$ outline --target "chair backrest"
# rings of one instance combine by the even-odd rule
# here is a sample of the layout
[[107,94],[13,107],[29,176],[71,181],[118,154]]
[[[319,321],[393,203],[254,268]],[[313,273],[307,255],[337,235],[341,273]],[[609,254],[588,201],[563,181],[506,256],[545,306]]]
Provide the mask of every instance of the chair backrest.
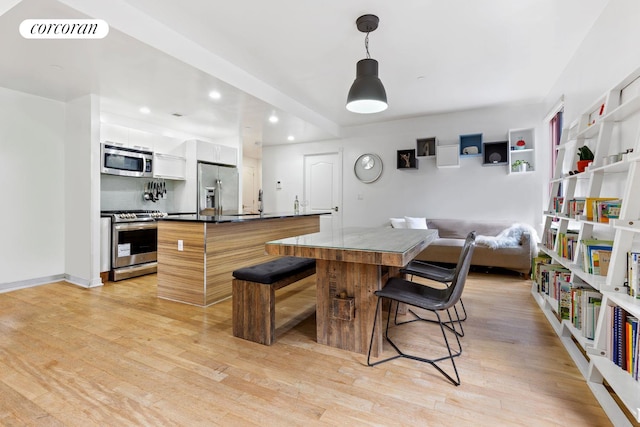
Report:
[[455,305],[459,300],[461,296],[471,264],[471,259],[474,251],[475,245],[476,232],[473,231],[468,234],[460,256],[452,282],[448,289],[448,297],[442,308],[445,309]]

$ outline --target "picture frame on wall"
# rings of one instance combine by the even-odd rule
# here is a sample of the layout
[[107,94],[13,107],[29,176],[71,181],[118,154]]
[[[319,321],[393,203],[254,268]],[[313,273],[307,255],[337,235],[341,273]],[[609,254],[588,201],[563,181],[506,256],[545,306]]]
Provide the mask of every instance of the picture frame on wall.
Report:
[[435,156],[436,152],[436,147],[437,139],[434,137],[425,138],[417,139],[416,150],[416,155],[419,157],[430,157]]
[[397,169],[418,169],[418,163],[416,155],[416,149],[408,149],[404,150],[397,150]]

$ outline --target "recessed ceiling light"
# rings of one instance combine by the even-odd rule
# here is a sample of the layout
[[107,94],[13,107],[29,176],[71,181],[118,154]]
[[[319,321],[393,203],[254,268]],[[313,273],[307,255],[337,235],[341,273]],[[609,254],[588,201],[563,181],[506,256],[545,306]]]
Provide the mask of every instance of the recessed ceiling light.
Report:
[[212,100],[213,99],[217,100],[221,98],[221,93],[217,91],[214,90],[214,91],[209,92],[209,96]]
[[279,119],[275,114],[276,113],[272,113],[270,117],[269,116],[269,121],[272,123],[276,123],[280,120]]
[[147,107],[142,107],[139,109],[140,113],[147,114],[151,113],[150,112],[150,109]]
[[289,135],[287,139],[289,140],[287,141],[294,141],[295,139],[296,138],[292,135]]

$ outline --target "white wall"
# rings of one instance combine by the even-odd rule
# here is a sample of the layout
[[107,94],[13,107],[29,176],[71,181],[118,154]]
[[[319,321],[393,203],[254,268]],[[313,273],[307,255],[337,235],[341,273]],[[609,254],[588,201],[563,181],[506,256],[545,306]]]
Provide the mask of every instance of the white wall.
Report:
[[[566,128],[600,97],[640,66],[640,50],[637,45],[640,38],[640,0],[611,0],[560,76],[545,100],[545,106],[547,111],[555,105],[562,96],[564,100],[564,127]],[[543,148],[545,157],[550,157],[550,147],[547,143]],[[547,202],[547,187],[542,187],[545,206]],[[621,194],[622,189],[610,190],[611,194]],[[543,172],[547,176],[551,176],[550,167]]]
[[59,102],[6,89],[0,87],[0,206],[0,233],[2,244],[0,248],[0,291],[3,284],[30,281],[49,281],[64,274],[65,209],[64,164],[64,132],[65,104]]
[[[457,142],[460,134],[483,133],[484,141],[507,140],[508,129],[536,127],[536,144],[544,144],[545,137],[540,128],[543,113],[542,105],[529,105],[490,108],[415,118],[349,129],[345,138],[317,143],[274,146],[263,147],[263,186],[265,193],[265,211],[290,211],[295,194],[303,194],[303,154],[343,150],[343,226],[379,226],[388,222],[388,218],[394,216],[415,216],[483,219],[506,219],[525,222],[539,228],[541,221],[541,196],[539,190],[546,178],[537,172],[526,174],[508,174],[507,166],[483,167],[481,157],[461,159],[460,169],[436,169],[434,158],[419,158],[419,170],[396,170],[396,150],[415,148],[417,138],[436,136],[440,142]],[[377,153],[383,159],[384,169],[381,178],[373,184],[364,184],[358,181],[353,172],[353,165],[358,156],[367,152]],[[275,190],[275,183],[279,179],[283,184],[282,190]],[[536,163],[543,161],[537,154]]]
[[86,287],[101,285],[100,272],[100,171],[99,122],[99,101],[96,95],[87,95],[67,103],[66,115],[65,168],[64,184],[65,188],[65,221],[66,225],[65,254],[65,273],[68,281]]
[[640,50],[637,45],[640,38],[640,0],[611,0],[584,40],[546,98],[545,102],[548,110],[563,94],[565,101],[565,126],[569,125],[581,112],[587,108],[600,96],[640,66]]

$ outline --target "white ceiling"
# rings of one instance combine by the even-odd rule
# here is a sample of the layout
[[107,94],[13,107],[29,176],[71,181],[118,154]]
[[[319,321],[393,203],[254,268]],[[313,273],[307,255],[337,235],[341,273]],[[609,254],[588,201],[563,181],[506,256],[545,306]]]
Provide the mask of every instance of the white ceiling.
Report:
[[[288,143],[287,136],[292,134],[298,142],[334,138],[346,127],[443,112],[496,105],[541,102],[609,0],[405,0],[401,3],[381,0],[332,0],[321,2],[282,0],[270,3],[263,0],[110,0],[0,0],[0,45],[4,57],[0,69],[0,86],[64,101],[89,93],[99,94],[105,118],[125,117],[173,130],[176,136],[187,133],[213,138],[242,134],[246,155],[259,157],[259,145]],[[389,110],[374,115],[359,115],[345,110],[346,95],[355,75],[355,63],[365,56],[364,35],[356,29],[355,18],[368,12],[380,17],[380,27],[370,35],[369,49],[372,57],[380,62],[380,77],[387,91]],[[107,20],[111,33],[103,40],[26,40],[18,34],[21,20],[33,18],[79,18],[87,16]],[[208,93],[215,88],[223,94],[219,101],[210,100]],[[282,119],[275,126],[266,120],[273,111]],[[137,109],[144,104],[152,113],[143,117]]]

